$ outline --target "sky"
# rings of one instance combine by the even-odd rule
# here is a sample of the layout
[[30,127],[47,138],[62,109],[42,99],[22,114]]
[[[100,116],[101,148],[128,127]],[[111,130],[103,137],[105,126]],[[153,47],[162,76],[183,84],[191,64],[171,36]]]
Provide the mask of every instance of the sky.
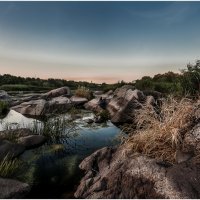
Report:
[[158,73],[162,73],[170,71],[178,72],[185,67],[187,63],[193,63],[196,59],[200,59],[200,2],[93,2],[0,2],[0,74],[9,74],[26,77],[55,78],[60,78],[68,80],[83,80],[101,83],[103,82],[112,83],[123,80],[128,81],[132,81],[140,78],[143,76],[152,76]]

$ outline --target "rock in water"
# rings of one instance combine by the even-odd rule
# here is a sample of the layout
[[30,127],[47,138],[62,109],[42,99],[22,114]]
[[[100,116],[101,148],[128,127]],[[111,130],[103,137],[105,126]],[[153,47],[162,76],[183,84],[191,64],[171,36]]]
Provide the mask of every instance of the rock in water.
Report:
[[15,144],[9,141],[5,140],[0,140],[0,160],[1,160],[6,156],[8,156],[12,158],[16,157],[23,153],[25,151],[25,147],[24,146],[19,144]]
[[64,95],[69,96],[71,93],[70,89],[68,88],[70,87],[65,87],[67,86],[59,88],[58,88],[50,91],[42,95],[42,98],[47,98],[47,99],[56,97]]
[[21,182],[16,180],[1,178],[0,179],[0,199],[15,199],[24,198],[30,191],[30,186],[26,183]]
[[39,135],[28,135],[30,136],[21,137],[18,139],[18,143],[26,147],[26,149],[30,149],[40,146],[46,142],[46,137]]

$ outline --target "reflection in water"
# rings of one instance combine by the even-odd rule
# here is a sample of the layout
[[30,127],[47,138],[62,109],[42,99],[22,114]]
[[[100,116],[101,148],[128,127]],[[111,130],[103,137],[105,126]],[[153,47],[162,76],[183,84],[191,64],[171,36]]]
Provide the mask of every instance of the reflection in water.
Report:
[[[33,185],[33,189],[27,198],[73,198],[73,193],[80,179],[82,174],[78,167],[79,163],[87,156],[94,152],[94,151],[103,147],[118,144],[117,136],[120,134],[120,130],[110,122],[102,124],[92,124],[88,125],[87,120],[94,117],[93,113],[82,111],[81,116],[73,121],[76,126],[76,134],[69,135],[67,134],[58,140],[46,144],[36,149],[26,151],[20,158],[27,164],[23,175],[19,178]],[[12,110],[8,114],[2,121],[0,125],[0,130],[5,129],[8,124],[11,123],[13,128],[18,127],[34,127],[35,119],[28,118]],[[64,117],[69,119],[69,114],[59,116],[62,118]],[[42,124],[43,122],[38,121],[36,122]],[[67,127],[65,131],[68,131]]]
[[[33,126],[35,119],[29,118],[28,118],[17,112],[13,110],[10,110],[10,111],[5,118],[1,119],[0,122],[0,131],[10,128],[14,129],[17,128],[33,127]],[[36,121],[38,121],[37,119]]]

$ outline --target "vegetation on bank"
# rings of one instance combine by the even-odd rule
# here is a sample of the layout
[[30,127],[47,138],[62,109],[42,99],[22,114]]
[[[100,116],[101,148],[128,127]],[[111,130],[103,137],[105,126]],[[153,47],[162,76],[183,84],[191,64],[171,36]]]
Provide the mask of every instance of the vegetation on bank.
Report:
[[[102,90],[106,92],[112,89],[115,89],[124,85],[128,84],[123,81],[113,84],[109,84],[105,83],[99,84],[90,82],[82,81],[78,81],[59,79],[54,79],[50,78],[46,80],[44,79],[36,78],[32,78],[28,77],[26,78],[14,76],[7,74],[3,74],[5,75],[0,75],[0,90],[13,91],[42,91],[46,90],[46,91],[57,88],[65,86],[67,86],[72,90],[76,90],[81,87],[89,88],[92,91],[98,90]],[[133,83],[128,83],[131,84]]]
[[145,76],[140,79],[128,83],[123,81],[113,84],[108,84],[104,83],[100,84],[90,82],[80,81],[79,82],[70,80],[58,79],[53,79],[51,78],[46,80],[37,78],[25,78],[13,76],[8,74],[0,75],[0,89],[8,91],[36,91],[49,90],[60,87],[64,86],[68,86],[72,90],[76,90],[76,93],[81,96],[85,96],[89,95],[89,91],[101,90],[105,92],[110,90],[114,90],[126,84],[133,85],[138,89],[144,91],[144,90],[153,91],[157,91],[166,94],[172,94],[178,96],[183,96],[187,95],[194,96],[198,94],[200,89],[200,60],[197,60],[195,64],[188,64],[186,68],[181,70],[180,69],[180,73],[169,72],[162,74],[157,74],[153,77]]
[[158,74],[153,77],[145,76],[141,79],[135,81],[135,87],[143,91],[146,90],[157,91],[166,94],[172,94],[176,96],[192,96],[194,97],[198,95],[200,90],[200,60],[197,60],[195,64],[188,64],[186,68],[180,71],[181,73],[168,72],[163,74]]
[[191,128],[194,124],[196,118],[195,114],[196,108],[194,102],[190,99],[184,98],[180,100],[176,100],[175,98],[170,97],[163,100],[161,106],[158,111],[152,106],[145,106],[136,113],[136,129],[131,133],[133,133],[125,143],[129,148],[131,153],[141,153],[150,157],[166,161],[173,163],[175,162],[175,157],[176,151],[181,149],[184,144],[182,139],[184,136]]
[[31,127],[31,131],[35,134],[37,134],[42,135],[47,137],[49,142],[53,142],[58,141],[64,139],[62,138],[68,139],[76,133],[77,129],[75,122],[74,122],[69,118],[64,117],[66,116],[58,116],[53,118],[51,117],[47,118],[42,124],[40,121],[35,120],[32,129]]

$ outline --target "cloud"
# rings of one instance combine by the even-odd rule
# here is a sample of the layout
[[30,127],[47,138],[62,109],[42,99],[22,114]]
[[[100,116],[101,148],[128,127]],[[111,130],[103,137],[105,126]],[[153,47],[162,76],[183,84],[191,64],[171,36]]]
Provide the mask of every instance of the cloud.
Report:
[[[198,11],[198,9],[194,6],[192,6],[192,4],[185,2],[171,2],[166,5],[165,2],[163,2],[159,5],[165,4],[165,7],[164,5],[158,8],[157,7],[153,9],[145,10],[135,10],[133,11],[129,9],[129,14],[137,18],[148,20],[154,20],[154,22],[163,23],[161,24],[169,25],[176,24],[182,22],[187,18],[193,13]],[[153,2],[152,5],[153,7],[154,3],[156,2]]]

